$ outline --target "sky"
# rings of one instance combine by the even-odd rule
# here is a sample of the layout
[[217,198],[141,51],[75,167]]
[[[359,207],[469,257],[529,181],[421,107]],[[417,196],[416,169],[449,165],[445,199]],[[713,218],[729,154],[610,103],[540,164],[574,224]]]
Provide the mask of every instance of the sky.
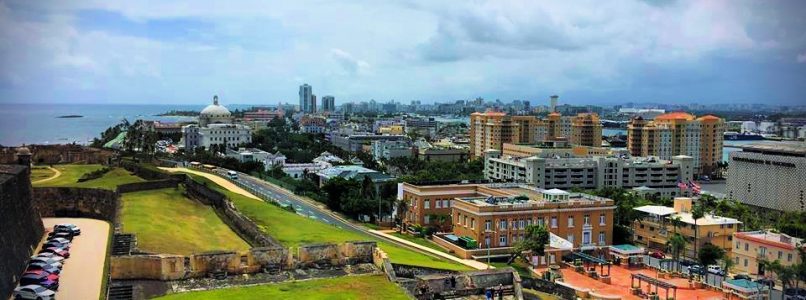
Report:
[[538,1],[534,0],[462,1],[331,0],[327,1],[12,1],[0,0],[0,103],[166,103],[197,104],[209,102],[213,95],[219,95],[222,103],[252,104],[299,103],[298,86],[308,82],[317,96],[334,95],[337,104],[365,100],[441,102],[480,97],[490,100],[529,100],[534,104],[545,103],[550,95],[559,94],[561,104],[612,104],[628,102],[806,104],[806,1],[671,1]]

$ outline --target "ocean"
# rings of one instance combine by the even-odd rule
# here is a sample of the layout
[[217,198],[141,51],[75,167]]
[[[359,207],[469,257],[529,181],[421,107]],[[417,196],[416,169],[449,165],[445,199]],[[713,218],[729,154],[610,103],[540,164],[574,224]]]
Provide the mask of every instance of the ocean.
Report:
[[[207,105],[153,105],[77,104],[34,104],[0,103],[0,145],[7,146],[17,146],[25,144],[64,144],[68,143],[87,144],[95,137],[99,137],[101,132],[125,119],[133,122],[138,119],[156,120],[168,122],[187,121],[195,120],[195,117],[159,117],[154,115],[174,110],[190,110],[199,111]],[[227,105],[230,110],[247,108],[254,105]],[[64,115],[81,115],[81,118],[58,118]]]

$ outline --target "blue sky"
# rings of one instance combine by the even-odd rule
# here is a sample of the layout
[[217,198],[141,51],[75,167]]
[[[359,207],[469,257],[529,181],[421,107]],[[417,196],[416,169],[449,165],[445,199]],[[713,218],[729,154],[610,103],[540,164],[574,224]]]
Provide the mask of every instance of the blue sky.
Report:
[[317,95],[335,95],[337,104],[370,99],[431,102],[480,97],[504,100],[525,99],[537,104],[557,93],[565,103],[584,104],[639,102],[692,103],[755,103],[804,104],[806,95],[806,1],[542,1],[522,0],[478,1],[122,1],[0,1],[0,102],[85,103],[206,103],[216,93],[224,103],[255,104],[298,103],[298,85],[309,82]]

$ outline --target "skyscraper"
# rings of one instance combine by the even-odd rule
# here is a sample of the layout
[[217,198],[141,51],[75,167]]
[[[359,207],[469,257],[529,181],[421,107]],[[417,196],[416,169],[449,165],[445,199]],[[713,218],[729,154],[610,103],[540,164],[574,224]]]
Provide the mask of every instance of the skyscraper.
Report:
[[550,97],[550,112],[557,112],[556,107],[557,107],[558,99],[559,96],[555,95],[554,95]]
[[335,111],[335,98],[332,96],[327,95],[322,97],[322,103],[321,108],[322,106],[322,111],[328,112],[332,112]]
[[304,84],[299,87],[300,106],[300,110],[305,113],[316,113],[316,106],[315,99],[312,93],[312,88],[309,84]]

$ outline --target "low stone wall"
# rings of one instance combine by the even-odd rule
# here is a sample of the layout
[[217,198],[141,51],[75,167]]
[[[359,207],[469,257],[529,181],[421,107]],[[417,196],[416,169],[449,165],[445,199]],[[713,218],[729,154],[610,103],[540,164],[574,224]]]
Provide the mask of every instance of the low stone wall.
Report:
[[67,187],[39,187],[32,190],[34,208],[43,217],[81,217],[92,218],[115,222],[119,194],[114,191],[99,189]]
[[12,292],[30,257],[33,253],[44,233],[44,227],[41,219],[36,211],[32,202],[32,195],[28,168],[20,165],[0,165],[0,299],[8,299]]
[[565,299],[576,299],[576,290],[570,287],[541,279],[537,278],[523,278],[522,283],[523,288],[526,288],[540,291],[551,294],[560,296],[560,298]]
[[[294,269],[322,268],[327,269],[332,267],[339,268],[344,266],[371,263],[373,253],[377,250],[375,242],[349,242],[341,244],[331,244],[304,246],[300,247],[300,255],[296,257],[292,256],[286,248],[278,247],[260,247],[241,252],[229,251],[208,252],[186,256],[174,255],[136,255],[114,256],[111,262],[111,279],[122,280],[142,279],[147,280],[172,280],[207,277],[214,273],[239,274],[251,274],[267,271],[273,272]],[[368,258],[366,251],[370,253]]]
[[515,295],[516,299],[522,299],[520,279],[515,270],[511,268],[502,268],[500,269],[495,269],[447,274],[442,274],[420,275],[416,276],[416,283],[407,285],[408,292],[413,295],[418,299],[432,299],[441,296],[463,297],[477,295],[484,295],[485,290],[503,287],[511,295]]
[[127,170],[134,173],[138,176],[147,180],[159,180],[174,179],[180,181],[184,179],[185,175],[183,174],[169,174],[143,166],[139,164],[128,161],[123,161],[119,164]]
[[398,278],[410,278],[412,279],[418,276],[440,274],[455,274],[459,272],[447,270],[417,266],[401,264],[392,263],[392,265],[394,272]]
[[437,244],[449,250],[450,253],[452,253],[461,258],[467,259],[471,259],[475,256],[482,256],[487,255],[488,251],[491,255],[502,254],[510,254],[512,251],[512,247],[501,247],[489,249],[484,248],[474,249],[465,249],[444,239],[437,235],[433,235],[432,240]]
[[111,279],[145,279],[168,280],[175,280],[183,278],[185,274],[184,256],[176,255],[130,255],[126,256],[115,256],[111,257],[110,272]]
[[180,181],[173,179],[165,179],[161,180],[157,180],[142,182],[138,182],[119,185],[117,186],[116,191],[119,193],[126,193],[133,192],[166,188],[176,188]]
[[[104,149],[93,148],[85,146],[70,144],[61,144],[57,145],[25,145],[32,152],[32,157],[31,162],[38,164],[80,163],[93,164],[108,164],[111,159],[114,155],[114,152]],[[12,147],[0,147],[0,164],[11,164],[16,163],[16,148]]]

